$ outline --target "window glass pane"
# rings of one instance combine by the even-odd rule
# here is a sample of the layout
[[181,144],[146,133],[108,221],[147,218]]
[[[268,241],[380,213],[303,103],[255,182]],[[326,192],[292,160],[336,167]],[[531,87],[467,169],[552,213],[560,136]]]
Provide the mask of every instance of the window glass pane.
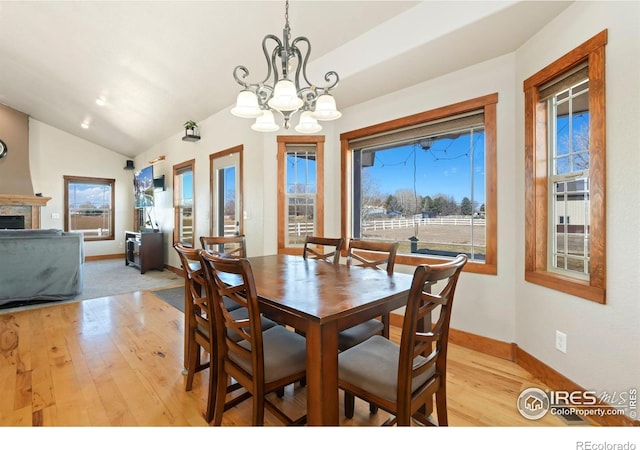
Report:
[[554,182],[555,200],[553,204],[553,215],[557,220],[553,228],[554,232],[552,267],[558,269],[584,275],[588,269],[589,247],[588,243],[589,237],[589,206],[588,179],[584,178],[578,180]]
[[485,257],[485,175],[484,128],[477,127],[422,137],[413,143],[394,146],[385,145],[384,149],[366,149],[354,151],[354,170],[358,171],[353,180],[360,180],[358,185],[354,186],[354,205],[361,205],[354,212],[354,237],[400,241],[399,254],[446,256],[452,257],[460,253],[467,253],[474,261],[483,261]]
[[106,182],[68,181],[68,231],[82,232],[85,238],[103,238],[113,236],[113,226],[111,222],[113,205],[111,204],[112,194],[112,186],[111,182]]
[[[553,163],[550,180],[553,187],[551,200],[553,212],[549,217],[553,231],[550,235],[551,265],[550,269],[565,272],[581,277],[588,276],[589,204],[589,103],[588,80],[582,80],[552,97],[549,101],[552,122],[555,126],[554,139],[550,141],[550,150]],[[562,180],[556,179],[559,175],[563,175]]]
[[555,159],[555,174],[559,175],[564,174],[566,174],[570,172],[570,158],[568,157],[564,157],[560,158]]
[[194,245],[193,238],[193,173],[191,169],[181,170],[177,175],[178,187],[178,205],[175,206],[179,209],[178,220],[178,233],[179,241],[186,244]]
[[222,174],[223,178],[224,194],[223,210],[224,218],[224,235],[226,236],[239,234],[239,224],[236,212],[236,166],[232,166],[224,169]]
[[315,198],[310,196],[289,196],[288,201],[287,230],[287,246],[303,246],[307,235],[313,235],[315,228]]
[[304,246],[305,236],[315,234],[317,179],[317,172],[315,146],[307,149],[286,150],[286,199],[287,204],[286,231],[286,247]]

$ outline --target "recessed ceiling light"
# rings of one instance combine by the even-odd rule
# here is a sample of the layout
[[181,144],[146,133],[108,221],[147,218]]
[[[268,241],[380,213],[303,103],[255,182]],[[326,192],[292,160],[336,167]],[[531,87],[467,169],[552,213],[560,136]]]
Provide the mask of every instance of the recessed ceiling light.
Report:
[[98,106],[104,106],[106,103],[106,99],[103,97],[99,97],[95,99],[97,100],[95,101]]
[[90,121],[85,120],[85,121],[81,123],[81,127],[84,129],[88,129],[90,125],[89,122]]

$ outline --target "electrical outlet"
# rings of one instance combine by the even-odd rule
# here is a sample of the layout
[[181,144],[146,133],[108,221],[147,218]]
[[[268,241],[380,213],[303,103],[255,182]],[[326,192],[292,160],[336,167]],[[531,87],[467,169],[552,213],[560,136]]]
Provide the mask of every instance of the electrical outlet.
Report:
[[555,346],[557,350],[563,352],[563,353],[567,353],[567,335],[564,333],[560,331],[556,330]]

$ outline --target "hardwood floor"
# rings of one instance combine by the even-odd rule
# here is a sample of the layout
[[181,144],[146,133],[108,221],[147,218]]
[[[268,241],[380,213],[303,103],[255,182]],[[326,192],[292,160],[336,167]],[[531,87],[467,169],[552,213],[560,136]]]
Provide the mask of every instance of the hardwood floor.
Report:
[[[208,426],[202,416],[205,405],[207,371],[196,374],[193,391],[185,393],[182,366],[183,313],[147,292],[142,292],[71,303],[59,304],[13,313],[0,313],[0,426]],[[450,344],[449,356],[448,397],[450,426],[565,426],[561,419],[549,414],[537,422],[524,419],[517,411],[515,403],[520,391],[529,386],[545,387],[516,364]],[[368,404],[359,402],[353,420],[342,419],[342,425],[353,426],[377,425],[387,418],[386,412],[369,415]],[[306,403],[305,389],[297,385],[288,387],[281,404],[293,414],[303,411]],[[223,425],[250,425],[250,401],[226,412]],[[276,419],[266,412],[266,425],[279,425]],[[392,328],[392,337],[398,339],[400,330]]]

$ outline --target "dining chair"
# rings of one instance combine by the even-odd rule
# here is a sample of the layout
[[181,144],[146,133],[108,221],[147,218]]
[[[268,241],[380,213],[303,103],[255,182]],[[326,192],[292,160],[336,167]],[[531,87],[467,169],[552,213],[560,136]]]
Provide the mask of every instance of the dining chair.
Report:
[[[205,369],[209,369],[209,386],[205,419],[209,422],[213,417],[213,411],[216,379],[213,377],[216,360],[212,355],[215,350],[213,323],[213,316],[212,304],[208,299],[206,287],[206,278],[200,256],[201,250],[175,243],[174,247],[179,256],[183,270],[183,274],[185,281],[185,338],[184,349],[186,374],[185,391],[191,391],[195,374]],[[246,319],[248,311],[228,299],[224,299],[229,309],[237,319]],[[275,322],[266,318],[262,318],[261,326],[266,329],[275,326]],[[202,363],[202,355],[203,351],[209,355],[207,362]],[[240,336],[236,334],[233,338],[241,340]],[[237,389],[236,385],[229,390]]]
[[[303,379],[306,374],[306,339],[280,325],[264,330],[260,326],[260,313],[255,284],[250,263],[247,259],[224,258],[202,251],[201,256],[207,281],[207,287],[214,302],[215,326],[217,349],[217,379],[222,380],[233,379],[243,386],[253,399],[252,412],[252,425],[263,425],[265,407],[285,424],[300,424],[306,422],[306,415],[294,420],[288,416],[266,397],[268,393],[280,391],[287,385]],[[215,409],[212,424],[219,426],[222,422],[223,414],[229,403],[226,399],[226,383],[219,382],[217,386]],[[233,317],[223,301],[225,297],[230,299],[249,311],[247,319],[239,320]],[[242,337],[240,341],[230,338],[233,331]]]
[[[303,251],[303,259],[315,259],[320,260],[334,264],[339,264],[340,254],[344,242],[343,238],[330,238],[315,236],[306,236]],[[333,250],[325,253],[325,246],[329,247]],[[321,252],[318,246],[322,246],[323,250]]]
[[246,258],[247,254],[246,249],[246,240],[244,235],[236,235],[234,236],[201,236],[200,239],[202,249],[222,255],[239,258]]
[[[467,260],[467,256],[460,254],[451,262],[435,265],[421,265],[416,268],[408,298],[399,345],[382,336],[375,336],[339,354],[339,387],[345,391],[345,415],[350,418],[354,415],[354,396],[367,400],[393,415],[384,425],[410,426],[412,418],[424,425],[436,425],[431,416],[431,402],[435,393],[437,413],[437,425],[448,426],[446,394],[446,375],[449,328],[454,296],[459,276]],[[435,294],[430,292],[436,284],[443,287]],[[437,314],[437,320],[432,323],[432,313]]]
[[[214,382],[211,375],[215,373],[213,366],[216,360],[212,356],[215,347],[212,320],[213,316],[212,303],[207,301],[205,285],[206,284],[205,275],[200,260],[200,250],[177,243],[173,245],[180,258],[185,282],[185,346],[184,351],[187,374],[185,386],[185,391],[191,391],[195,373],[208,368],[210,373],[210,383],[205,418],[209,421],[213,416],[213,410],[214,402],[212,397]],[[202,363],[202,350],[209,354],[208,362]]]
[[[346,266],[358,266],[380,270],[386,270],[389,275],[393,274],[398,246],[399,242],[389,242],[366,240],[350,240],[348,247],[346,262]],[[377,334],[381,334],[387,338],[389,335],[389,313],[381,316],[381,320],[373,319],[363,323],[344,330],[339,333],[338,344],[340,350],[345,350],[364,341]]]

